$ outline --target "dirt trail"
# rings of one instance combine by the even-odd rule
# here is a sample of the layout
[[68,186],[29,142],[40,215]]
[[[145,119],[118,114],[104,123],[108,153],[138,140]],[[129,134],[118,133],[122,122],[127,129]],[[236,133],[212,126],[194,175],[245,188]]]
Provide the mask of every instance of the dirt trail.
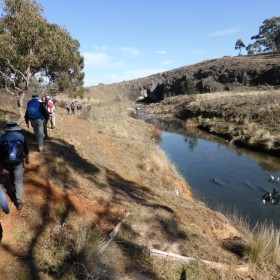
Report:
[[[44,223],[37,216],[32,217],[35,211],[40,212],[43,207],[49,203],[49,197],[48,193],[51,192],[52,200],[58,204],[63,202],[66,196],[78,213],[85,214],[90,212],[93,217],[97,213],[101,213],[105,209],[91,198],[81,192],[66,191],[55,185],[55,180],[48,180],[44,179],[43,173],[46,167],[44,163],[50,159],[54,159],[56,155],[51,147],[57,141],[64,139],[69,143],[71,143],[80,155],[90,162],[94,162],[94,154],[99,153],[98,157],[100,162],[107,158],[110,158],[110,169],[118,167],[118,172],[123,173],[120,166],[114,161],[115,153],[112,149],[110,144],[104,135],[100,134],[91,123],[76,116],[66,114],[64,110],[60,109],[57,114],[57,128],[53,130],[49,129],[51,140],[45,142],[45,151],[42,153],[37,152],[32,129],[30,129],[27,138],[30,150],[30,163],[25,166],[24,183],[24,206],[22,211],[17,211],[13,203],[8,199],[10,211],[8,215],[1,213],[2,237],[0,251],[0,267],[1,275],[0,279],[11,279],[12,269],[16,262],[20,262],[21,258],[25,258],[28,254],[28,249],[22,246],[21,235],[25,234],[24,241],[33,240],[35,231],[31,227],[37,227]],[[5,273],[10,277],[3,278]],[[102,167],[97,163],[100,169]]]
[[[125,208],[139,200],[141,203],[144,190],[142,183],[145,178],[139,179],[130,167],[130,156],[124,159],[124,150],[137,158],[141,157],[141,149],[130,147],[123,141],[115,142],[105,133],[101,133],[102,125],[88,121],[76,115],[68,115],[64,108],[59,108],[57,115],[57,129],[48,129],[51,140],[45,142],[45,150],[42,154],[38,152],[32,128],[28,129],[22,123],[23,132],[26,137],[30,152],[30,163],[25,166],[24,183],[24,206],[22,211],[17,211],[13,203],[8,199],[10,211],[8,215],[1,213],[2,237],[0,251],[0,269],[2,273],[0,279],[6,275],[8,279],[14,274],[13,267],[20,267],[22,263],[32,263],[34,245],[49,225],[54,227],[49,220],[55,215],[59,216],[68,215],[72,211],[91,218],[106,228],[110,222],[114,222],[124,215]],[[113,184],[118,190],[107,188],[108,184]],[[183,195],[183,185],[177,185]],[[90,187],[94,187],[95,191],[91,192]],[[129,203],[125,200],[129,199]]]

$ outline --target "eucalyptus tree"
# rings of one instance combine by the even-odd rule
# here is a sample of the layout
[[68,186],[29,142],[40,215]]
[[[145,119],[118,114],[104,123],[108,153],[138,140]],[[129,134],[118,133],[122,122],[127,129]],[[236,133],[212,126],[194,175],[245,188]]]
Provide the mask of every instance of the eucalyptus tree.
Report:
[[236,42],[235,47],[235,49],[239,49],[239,56],[241,53],[241,49],[244,48],[245,48],[245,46],[242,40],[240,39],[239,38]]
[[257,53],[261,53],[263,51],[262,47],[259,42],[254,42],[252,45],[252,43],[247,46],[246,48],[247,52],[247,55],[253,55]]
[[79,42],[71,38],[70,34],[65,29],[53,24],[49,24],[43,16],[43,8],[34,0],[2,0],[2,15],[0,19],[0,74],[5,83],[6,88],[17,100],[20,115],[22,118],[22,107],[25,94],[30,88],[31,82],[36,76],[40,75],[42,79],[54,83],[63,77],[63,79],[68,79],[68,85],[63,88],[82,86],[84,77],[82,72],[83,66],[83,59],[78,50],[79,46]]
[[271,51],[273,52],[280,51],[280,17],[272,17],[272,18],[264,20],[262,25],[259,28],[259,34],[256,35],[251,37],[252,40],[257,40],[255,41],[264,47],[262,51],[267,52]]
[[81,71],[84,67],[84,59],[81,55],[79,51],[80,44],[77,40],[73,40],[67,30],[55,24],[51,24],[53,25],[48,25],[48,37],[47,39],[49,48],[48,49],[48,54],[51,59],[47,59],[45,63],[45,73],[51,81],[55,82],[59,90],[63,91],[68,88],[75,89],[83,85],[84,73]]

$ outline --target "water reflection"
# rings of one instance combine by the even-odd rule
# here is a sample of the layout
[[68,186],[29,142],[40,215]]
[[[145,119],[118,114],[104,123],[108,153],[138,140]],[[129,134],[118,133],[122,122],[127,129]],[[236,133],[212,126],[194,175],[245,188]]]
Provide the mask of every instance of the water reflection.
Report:
[[187,131],[179,125],[180,133],[169,132],[174,130],[178,123],[172,124],[172,127],[168,126],[163,122],[156,121],[156,125],[164,130],[160,146],[166,152],[177,167],[180,173],[184,176],[198,198],[206,202],[207,205],[213,209],[218,206],[228,210],[237,209],[243,216],[247,216],[253,225],[258,221],[272,221],[276,226],[280,227],[280,205],[263,204],[261,200],[262,195],[267,191],[272,192],[274,187],[280,192],[280,183],[276,182],[269,182],[270,175],[280,178],[280,159],[269,155],[231,146],[224,140],[210,135],[199,130],[193,129]]

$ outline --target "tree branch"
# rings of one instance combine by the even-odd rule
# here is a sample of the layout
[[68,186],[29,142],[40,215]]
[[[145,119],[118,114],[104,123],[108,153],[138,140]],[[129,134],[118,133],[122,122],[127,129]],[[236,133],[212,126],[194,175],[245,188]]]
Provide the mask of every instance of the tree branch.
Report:
[[21,71],[17,69],[10,63],[9,59],[6,59],[8,64],[14,72],[15,73],[19,73],[26,82],[27,82],[27,78],[26,77]]
[[[247,273],[249,270],[249,266],[247,265],[236,265],[224,264],[222,263],[209,261],[201,259],[197,259],[193,257],[188,257],[169,252],[166,252],[159,250],[151,248],[147,248],[146,246],[140,246],[136,244],[129,242],[130,246],[140,247],[143,249],[147,250],[150,254],[150,255],[158,257],[167,257],[188,263],[195,261],[200,261],[208,266],[212,267],[210,268],[218,269],[223,271],[227,271],[234,270],[237,272],[243,273]],[[129,212],[125,217],[125,218],[120,221],[111,232],[109,235],[110,239],[102,245],[100,249],[99,248],[99,253],[102,254],[108,246],[113,240],[116,237],[119,230],[121,226],[125,221],[125,220],[129,214]]]

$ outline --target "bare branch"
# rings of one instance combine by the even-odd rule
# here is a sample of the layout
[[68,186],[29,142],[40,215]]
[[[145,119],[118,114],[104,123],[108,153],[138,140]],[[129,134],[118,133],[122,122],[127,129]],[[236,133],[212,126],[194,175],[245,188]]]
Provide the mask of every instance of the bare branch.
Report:
[[[6,79],[13,83],[14,88],[18,91],[21,92],[23,92],[23,90],[19,88],[15,85],[15,82],[13,78],[12,80],[12,78],[8,76],[0,70],[0,74]],[[5,86],[8,92],[9,92],[14,95],[16,94],[14,93],[8,89],[7,85],[5,83]]]
[[26,82],[27,82],[27,78],[26,77],[21,71],[17,69],[10,63],[9,59],[6,59],[8,64],[14,72],[15,73],[19,73]]
[[14,83],[14,80],[10,77],[8,76],[0,70],[0,74],[5,78],[9,80]]

